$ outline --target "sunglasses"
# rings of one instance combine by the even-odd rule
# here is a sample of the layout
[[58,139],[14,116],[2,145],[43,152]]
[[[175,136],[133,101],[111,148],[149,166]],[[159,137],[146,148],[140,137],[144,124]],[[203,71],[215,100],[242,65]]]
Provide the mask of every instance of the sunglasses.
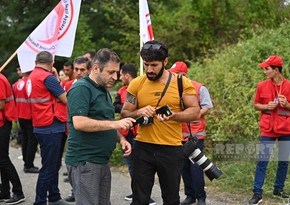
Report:
[[163,46],[160,44],[153,44],[147,43],[149,44],[145,44],[143,47],[144,50],[149,50],[151,48],[154,50],[158,50]]

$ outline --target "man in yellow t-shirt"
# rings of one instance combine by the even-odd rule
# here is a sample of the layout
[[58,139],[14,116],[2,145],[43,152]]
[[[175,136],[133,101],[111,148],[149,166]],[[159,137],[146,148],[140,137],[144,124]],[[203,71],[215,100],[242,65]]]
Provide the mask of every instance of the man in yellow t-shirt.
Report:
[[[195,89],[192,84],[187,78],[183,77],[183,98],[185,109],[181,110],[180,100],[177,83],[177,76],[164,69],[168,62],[168,48],[162,43],[154,40],[146,42],[141,50],[141,56],[144,62],[145,75],[135,78],[128,87],[126,100],[121,113],[122,117],[131,117],[135,118],[142,117],[149,118],[151,123],[139,126],[138,132],[132,154],[132,163],[133,175],[132,179],[133,185],[133,200],[131,205],[149,204],[150,197],[154,181],[155,172],[158,175],[161,188],[163,201],[165,204],[176,205],[180,204],[179,190],[183,160],[184,157],[182,147],[182,135],[181,122],[196,120],[200,118],[200,109],[195,94]],[[168,104],[172,112],[172,115],[156,114],[156,109]],[[163,97],[162,94],[168,81],[169,85]]]

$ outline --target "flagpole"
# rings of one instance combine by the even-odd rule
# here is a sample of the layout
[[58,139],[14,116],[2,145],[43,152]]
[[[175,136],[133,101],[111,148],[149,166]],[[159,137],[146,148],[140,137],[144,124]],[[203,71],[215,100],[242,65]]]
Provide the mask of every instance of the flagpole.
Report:
[[[140,54],[140,76],[143,75],[143,60]],[[140,34],[140,51],[141,51],[143,44],[141,32]]]
[[17,49],[9,58],[1,67],[0,70],[0,72],[5,68],[16,55],[17,53]]

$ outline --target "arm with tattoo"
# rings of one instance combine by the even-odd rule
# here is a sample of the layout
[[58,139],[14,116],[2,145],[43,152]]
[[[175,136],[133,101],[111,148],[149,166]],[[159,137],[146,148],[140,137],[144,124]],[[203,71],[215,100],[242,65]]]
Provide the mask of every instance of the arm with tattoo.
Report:
[[138,117],[137,112],[137,100],[136,96],[132,95],[131,93],[127,92],[126,99],[126,100],[124,104],[121,112],[121,116],[122,118],[130,116],[133,118],[137,118]]

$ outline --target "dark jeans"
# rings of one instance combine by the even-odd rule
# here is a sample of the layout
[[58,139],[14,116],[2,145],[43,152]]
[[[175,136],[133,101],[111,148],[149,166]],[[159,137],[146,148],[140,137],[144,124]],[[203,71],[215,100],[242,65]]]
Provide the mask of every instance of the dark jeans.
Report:
[[182,146],[173,146],[159,145],[135,141],[133,148],[132,156],[133,182],[133,200],[131,205],[140,205],[149,204],[149,202],[155,177],[155,173],[157,173],[161,189],[163,202],[164,205],[179,205],[180,203],[179,190],[180,186],[181,174],[184,156]]
[[[60,162],[60,158],[61,142],[63,133],[59,133],[45,134],[35,133],[35,134],[40,145],[41,160],[42,166],[40,170],[37,182],[36,189],[36,197],[34,205],[46,205],[47,199],[51,202],[57,201],[61,199],[59,190],[58,185],[59,176]],[[47,195],[48,192],[48,197]]]
[[19,120],[19,124],[21,128],[23,133],[22,144],[22,154],[25,168],[29,168],[34,167],[34,164],[35,154],[37,150],[37,147],[38,143],[36,138],[33,132],[32,120],[20,119]]
[[284,187],[285,182],[288,170],[288,163],[290,152],[289,146],[290,142],[290,136],[272,137],[261,136],[260,139],[260,146],[258,163],[257,163],[254,182],[254,187],[253,192],[262,196],[263,192],[262,186],[263,186],[267,168],[272,151],[276,140],[278,141],[278,166],[276,173],[276,178],[274,184],[274,189],[280,190],[281,191]]
[[12,183],[12,192],[17,195],[19,195],[23,194],[22,187],[22,183],[21,185],[20,179],[16,170],[9,157],[9,149],[10,135],[12,127],[12,122],[5,120],[4,124],[0,129],[0,167],[2,186],[2,190],[0,190],[4,193],[10,193],[9,181],[10,182]]
[[[182,178],[183,178],[185,194],[186,196],[190,196],[196,199],[206,198],[206,194],[204,188],[205,185],[204,176],[203,170],[195,163],[194,164],[187,158],[185,158],[184,161],[182,173]],[[202,152],[204,148],[204,140],[199,140],[198,147]]]

